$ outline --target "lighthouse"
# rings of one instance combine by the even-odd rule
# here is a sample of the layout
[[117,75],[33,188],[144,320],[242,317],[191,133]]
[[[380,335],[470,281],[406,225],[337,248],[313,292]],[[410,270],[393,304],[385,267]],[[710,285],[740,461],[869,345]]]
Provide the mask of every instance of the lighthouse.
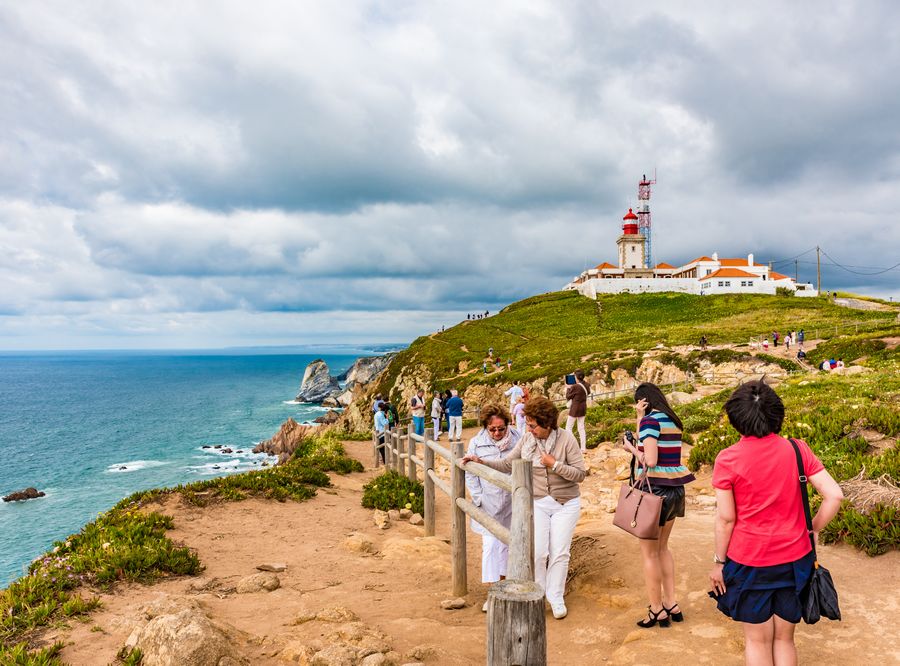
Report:
[[646,237],[639,232],[638,217],[630,207],[628,213],[623,217],[622,234],[617,240],[619,268],[626,270],[642,270],[647,268],[646,259]]

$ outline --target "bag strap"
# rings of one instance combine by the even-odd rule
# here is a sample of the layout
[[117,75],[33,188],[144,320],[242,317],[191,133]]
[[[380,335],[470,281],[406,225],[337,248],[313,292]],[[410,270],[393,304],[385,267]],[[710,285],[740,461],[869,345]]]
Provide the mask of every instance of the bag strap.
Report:
[[817,560],[815,538],[813,530],[807,485],[808,477],[806,476],[800,451],[798,446],[793,438],[788,438],[794,450],[799,474],[798,478],[800,485],[802,501],[807,529],[811,544],[814,560]]

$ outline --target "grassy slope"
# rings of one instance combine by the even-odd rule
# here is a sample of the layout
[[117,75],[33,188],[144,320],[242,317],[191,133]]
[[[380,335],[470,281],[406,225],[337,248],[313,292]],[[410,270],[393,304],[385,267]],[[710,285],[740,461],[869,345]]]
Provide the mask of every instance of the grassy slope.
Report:
[[[750,337],[775,330],[804,329],[811,333],[818,328],[823,336],[835,335],[835,325],[852,321],[869,322],[890,320],[895,314],[888,312],[858,311],[835,305],[827,299],[816,299],[753,295],[694,296],[681,294],[625,294],[602,296],[595,302],[574,292],[557,292],[531,298],[512,304],[496,315],[483,320],[463,322],[442,333],[417,339],[392,363],[378,389],[383,390],[392,385],[402,369],[417,365],[427,367],[437,388],[463,388],[472,383],[535,379],[546,376],[559,377],[575,367],[601,367],[623,349],[647,350],[661,343],[665,345],[695,344],[704,333],[711,344],[747,342]],[[491,346],[504,362],[509,358],[513,360],[513,371],[486,375],[481,372],[481,364]],[[457,369],[462,360],[477,371],[459,378]],[[587,363],[580,360],[590,354],[594,355]]]

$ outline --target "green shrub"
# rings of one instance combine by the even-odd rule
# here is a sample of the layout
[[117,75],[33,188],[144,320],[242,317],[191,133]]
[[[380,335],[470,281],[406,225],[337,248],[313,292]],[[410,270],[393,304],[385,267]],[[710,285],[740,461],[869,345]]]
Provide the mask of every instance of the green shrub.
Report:
[[383,510],[409,508],[416,513],[424,514],[424,485],[394,471],[387,471],[366,484],[363,489],[362,506],[366,508],[373,508]]
[[295,450],[292,457],[294,461],[299,461],[307,466],[317,469],[323,472],[331,471],[343,474],[354,472],[362,472],[364,468],[360,462],[353,458],[348,457],[338,436],[329,432],[323,435],[304,438]]
[[768,354],[762,353],[757,353],[756,358],[767,363],[776,365],[789,372],[797,371],[799,367],[795,362],[789,359]]
[[782,297],[795,297],[795,290],[791,289],[787,287],[776,287],[775,292],[777,296]]
[[867,513],[860,513],[845,500],[839,513],[820,534],[820,538],[824,543],[843,541],[864,551],[871,556],[879,555],[891,550],[900,549],[900,510],[889,506],[877,505]]
[[64,647],[63,643],[57,642],[48,647],[30,651],[26,642],[10,646],[0,645],[0,663],[4,666],[64,666],[58,656]]

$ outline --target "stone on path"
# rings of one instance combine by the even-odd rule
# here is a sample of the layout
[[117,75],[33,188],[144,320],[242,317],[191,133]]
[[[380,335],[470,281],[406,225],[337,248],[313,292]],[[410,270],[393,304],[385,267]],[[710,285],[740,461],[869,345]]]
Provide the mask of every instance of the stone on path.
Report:
[[380,529],[388,529],[390,526],[390,522],[388,514],[386,512],[376,509],[373,515],[374,525]]
[[400,509],[399,513],[400,519],[408,520],[413,514],[413,512],[409,509],[403,508],[405,509]]
[[343,547],[350,552],[357,552],[363,554],[371,554],[376,552],[376,548],[373,542],[364,535],[359,533],[351,533],[342,543]]
[[423,518],[420,514],[416,513],[409,518],[409,523],[412,525],[421,525],[425,522]]
[[453,610],[465,608],[466,604],[466,600],[460,596],[459,598],[442,600],[441,604],[441,608],[445,610]]
[[395,522],[400,520],[401,516],[400,511],[395,509],[390,509],[387,513],[389,519]]
[[260,571],[280,573],[286,571],[287,565],[283,563],[265,563],[263,564],[257,565],[256,569]]
[[237,583],[236,590],[239,593],[252,593],[264,591],[273,591],[280,587],[280,579],[273,573],[259,573],[243,578]]

